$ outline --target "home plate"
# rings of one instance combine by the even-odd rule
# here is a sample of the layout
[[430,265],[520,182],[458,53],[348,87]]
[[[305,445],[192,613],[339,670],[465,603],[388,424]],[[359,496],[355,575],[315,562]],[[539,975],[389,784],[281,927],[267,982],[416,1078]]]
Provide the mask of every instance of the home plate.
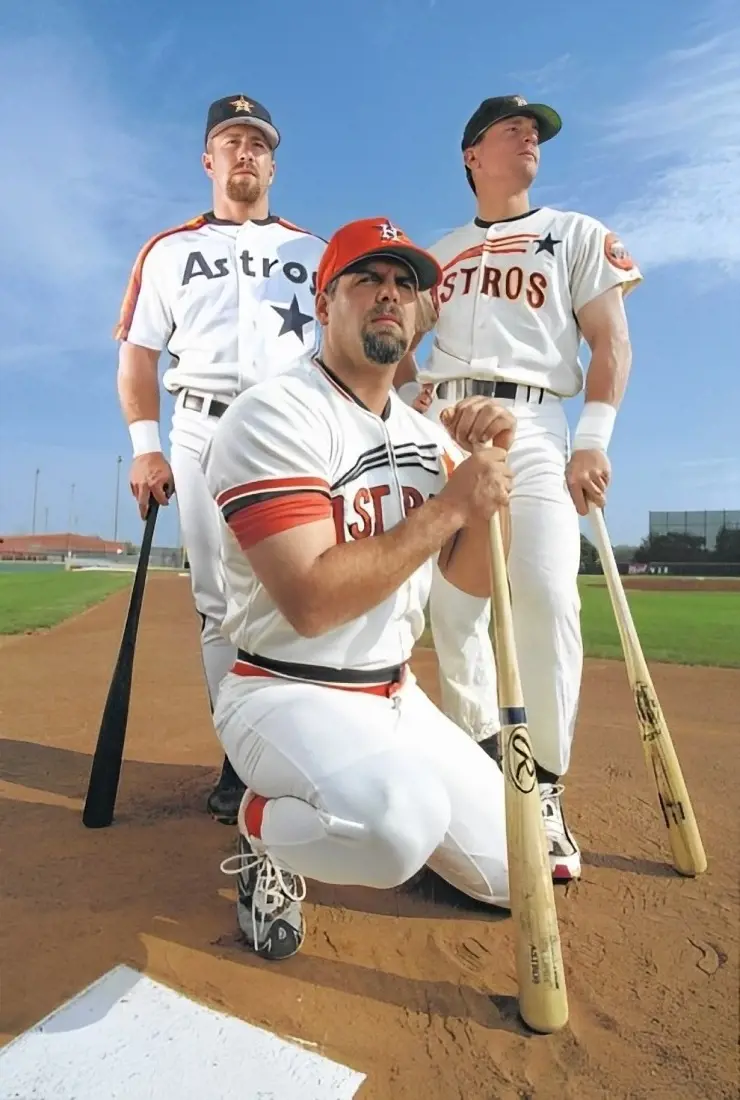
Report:
[[186,1100],[352,1100],[366,1075],[229,1015],[204,1006],[126,966],[118,966],[0,1051],[0,1100],[144,1100],[158,1100],[170,1096]]

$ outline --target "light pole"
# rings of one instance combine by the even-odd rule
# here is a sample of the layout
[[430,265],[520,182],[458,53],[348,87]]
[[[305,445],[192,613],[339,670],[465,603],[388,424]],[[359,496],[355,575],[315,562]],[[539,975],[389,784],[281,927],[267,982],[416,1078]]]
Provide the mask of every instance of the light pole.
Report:
[[32,527],[32,534],[36,534],[36,513],[37,507],[38,485],[40,469],[36,467],[34,481],[33,504]]
[[47,505],[44,510],[44,532],[48,534],[48,521],[49,509]]
[[115,504],[114,515],[114,533],[113,542],[117,541],[118,518],[119,512],[119,499],[120,477],[120,470],[122,461],[122,457],[119,455],[116,461],[117,468],[116,479]]

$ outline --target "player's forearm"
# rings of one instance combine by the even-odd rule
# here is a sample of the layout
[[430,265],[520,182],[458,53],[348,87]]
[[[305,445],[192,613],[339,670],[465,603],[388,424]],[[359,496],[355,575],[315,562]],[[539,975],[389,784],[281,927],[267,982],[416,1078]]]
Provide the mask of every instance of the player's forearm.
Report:
[[585,403],[573,436],[573,451],[598,451],[606,453],[613,433],[617,411],[621,403],[626,387],[631,366],[631,347],[621,301],[618,310],[612,310],[611,315],[586,334],[592,354],[585,385]]
[[[491,559],[490,542],[490,523],[484,522],[470,525],[460,529],[441,551],[438,562],[441,573],[449,583],[469,595],[481,598],[491,597],[490,563]],[[509,538],[509,513],[507,507],[499,511],[499,515],[505,547],[508,548]]]
[[618,409],[625,392],[631,367],[631,346],[629,338],[625,331],[616,330],[605,334],[595,341],[591,353],[591,360],[586,378],[585,397],[586,402],[596,402],[608,404]]
[[302,587],[298,609],[290,616],[293,626],[304,636],[319,636],[359,617],[392,596],[404,582],[448,541],[461,526],[462,518],[440,495],[412,511],[403,522],[383,534],[331,547],[317,559]]
[[152,421],[159,422],[160,410],[160,399],[158,377],[159,352],[133,344],[123,343],[120,348],[117,381],[119,399],[125,422],[129,425],[137,421]]

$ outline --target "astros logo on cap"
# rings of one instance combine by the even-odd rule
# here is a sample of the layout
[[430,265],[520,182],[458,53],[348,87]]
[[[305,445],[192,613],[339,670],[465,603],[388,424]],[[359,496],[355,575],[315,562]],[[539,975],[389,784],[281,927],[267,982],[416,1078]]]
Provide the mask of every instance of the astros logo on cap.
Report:
[[376,227],[381,230],[381,240],[388,241],[398,241],[402,239],[404,235],[402,230],[394,226],[390,222],[386,222]]

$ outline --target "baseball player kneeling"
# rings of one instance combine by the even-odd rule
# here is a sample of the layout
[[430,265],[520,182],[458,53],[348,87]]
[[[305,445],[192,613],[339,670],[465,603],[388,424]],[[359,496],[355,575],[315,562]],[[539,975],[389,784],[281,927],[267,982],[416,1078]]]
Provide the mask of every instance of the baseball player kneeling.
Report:
[[208,485],[220,509],[228,611],[223,628],[238,650],[237,660],[221,686],[213,719],[225,750],[247,789],[238,814],[238,852],[221,866],[237,876],[237,919],[249,945],[261,956],[283,959],[295,953],[303,942],[305,879],[386,889],[406,882],[425,865],[473,898],[507,908],[508,890],[503,777],[494,760],[427,698],[408,669],[409,656],[422,628],[435,560],[449,583],[479,597],[488,591],[488,519],[508,502],[511,475],[504,461],[513,436],[514,416],[487,397],[472,397],[446,411],[443,428],[409,408],[393,390],[394,371],[415,337],[418,294],[438,284],[442,272],[436,260],[382,217],[347,224],[330,240],[318,269],[316,315],[323,331],[322,353],[236,397],[219,422],[203,461]]

